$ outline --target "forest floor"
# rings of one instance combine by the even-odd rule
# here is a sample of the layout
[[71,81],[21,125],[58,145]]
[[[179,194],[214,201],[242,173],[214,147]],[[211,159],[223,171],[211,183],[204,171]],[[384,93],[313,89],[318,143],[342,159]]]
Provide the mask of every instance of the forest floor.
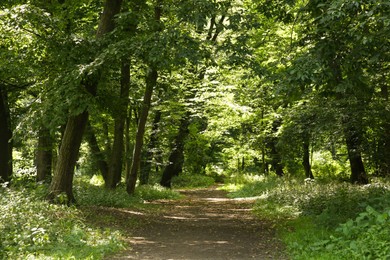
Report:
[[270,222],[260,220],[251,213],[251,208],[255,200],[247,199],[230,199],[226,197],[226,192],[218,190],[214,187],[206,189],[179,190],[185,197],[179,200],[162,200],[150,202],[151,206],[144,210],[123,209],[103,207],[97,207],[85,209],[88,213],[87,220],[91,221],[96,225],[118,229],[124,234],[130,244],[131,249],[106,258],[107,259],[287,259],[282,243],[276,238],[275,230]]

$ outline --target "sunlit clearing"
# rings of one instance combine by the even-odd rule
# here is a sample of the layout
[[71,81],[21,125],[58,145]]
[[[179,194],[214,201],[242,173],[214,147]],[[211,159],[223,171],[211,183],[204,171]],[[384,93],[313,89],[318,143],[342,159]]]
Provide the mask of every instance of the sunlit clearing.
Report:
[[102,186],[104,183],[103,177],[100,175],[93,175],[89,182],[91,185],[98,186]]

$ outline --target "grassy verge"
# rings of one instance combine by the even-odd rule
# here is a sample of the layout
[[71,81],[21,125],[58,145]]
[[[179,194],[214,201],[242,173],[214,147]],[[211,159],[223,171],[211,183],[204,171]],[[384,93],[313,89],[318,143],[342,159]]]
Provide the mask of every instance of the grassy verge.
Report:
[[[121,233],[114,226],[105,226],[101,228],[96,223],[110,216],[113,223],[117,220],[115,216],[105,215],[101,212],[91,217],[86,209],[90,206],[103,206],[109,208],[123,208],[144,209],[155,205],[145,204],[144,201],[163,199],[176,199],[181,197],[179,193],[165,189],[157,185],[139,187],[133,196],[128,196],[123,185],[112,191],[104,189],[100,178],[95,177],[91,179],[86,177],[77,176],[75,181],[74,190],[78,205],[71,207],[51,204],[45,201],[44,197],[47,192],[47,186],[42,184],[36,184],[33,179],[27,176],[13,182],[13,186],[9,188],[0,186],[0,259],[101,259],[105,256],[123,250],[127,246]],[[126,221],[126,228],[131,229],[131,220]],[[86,217],[88,214],[88,222]]]
[[123,248],[123,244],[119,233],[111,230],[103,230],[90,227],[85,224],[83,217],[79,210],[74,207],[61,206],[49,204],[41,199],[42,198],[30,190],[22,189],[17,190],[5,188],[0,188],[0,259],[101,259],[105,255],[109,253],[115,252]]
[[376,180],[371,185],[359,186],[337,182],[323,182],[261,177],[256,180],[251,179],[241,182],[240,187],[232,190],[232,186],[226,188],[234,191],[229,194],[233,197],[246,197],[259,196],[254,208],[255,214],[273,221],[277,226],[281,237],[284,241],[290,254],[293,259],[390,259],[390,196],[390,186],[388,182]]

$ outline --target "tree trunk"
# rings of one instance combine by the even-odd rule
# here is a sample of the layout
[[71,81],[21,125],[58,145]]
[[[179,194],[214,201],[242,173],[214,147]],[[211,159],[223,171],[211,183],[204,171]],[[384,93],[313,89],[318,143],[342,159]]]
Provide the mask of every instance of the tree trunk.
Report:
[[[70,116],[68,119],[64,134],[64,138],[62,139],[61,146],[53,178],[52,183],[49,189],[48,199],[60,203],[67,202],[68,204],[74,202],[75,200],[72,189],[74,170],[83,134],[88,118],[88,112],[85,111],[76,116]],[[99,25],[97,30],[96,37],[100,38],[105,34],[113,30],[115,25],[114,18],[120,11],[122,0],[106,0],[104,6],[103,12],[101,16]],[[97,85],[99,79],[99,75],[94,75],[86,80],[86,90],[93,95],[96,95]],[[64,200],[56,201],[57,196],[63,193],[68,197]]]
[[[53,202],[64,204],[71,204],[75,202],[72,186],[74,171],[77,159],[85,125],[86,125],[88,117],[88,112],[84,111],[81,115],[70,117],[67,122],[58,157],[56,167],[56,171],[49,189],[48,199]],[[66,197],[59,198],[58,195],[64,194]]]
[[158,74],[155,69],[151,69],[148,74],[146,81],[146,87],[143,100],[143,104],[140,117],[139,119],[138,126],[135,143],[133,154],[131,167],[130,172],[126,179],[127,187],[127,191],[130,195],[134,193],[137,179],[138,177],[138,169],[140,164],[143,141],[145,131],[145,127],[150,107],[153,90],[157,82]]
[[0,182],[6,182],[10,181],[10,178],[12,174],[12,131],[10,119],[10,112],[8,106],[7,92],[4,87],[5,86],[0,86]]
[[310,159],[310,155],[309,142],[308,140],[304,140],[303,143],[303,159],[302,164],[304,168],[306,178],[314,179],[314,177],[311,168]]
[[37,182],[44,181],[48,181],[48,180],[51,176],[52,167],[53,153],[53,142],[49,129],[43,126],[42,125],[39,131],[38,141],[38,145],[36,155],[36,161],[37,173],[36,180]]
[[173,148],[169,157],[169,163],[164,170],[160,184],[165,187],[171,188],[171,181],[174,176],[178,176],[182,171],[184,160],[184,142],[189,133],[188,127],[189,125],[189,115],[185,115],[181,120],[178,133],[175,138]]
[[[270,141],[269,141],[268,145],[270,149],[271,165],[276,174],[277,175],[281,177],[284,176],[283,166],[279,152],[277,150],[276,145],[277,141],[277,137],[270,137]],[[277,119],[275,119],[272,125],[272,133],[275,134],[278,130],[281,125],[281,120]]]
[[131,149],[130,136],[130,127],[132,114],[131,112],[132,110],[130,106],[129,110],[125,123],[126,123],[125,130],[125,175],[126,177],[129,176],[131,168],[131,151],[134,149]]
[[[138,126],[134,148],[130,172],[126,177],[126,185],[127,193],[130,195],[134,193],[137,179],[138,177],[138,170],[140,165],[144,134],[145,132],[145,127],[150,107],[153,90],[157,82],[158,77],[158,73],[156,69],[150,65],[148,74],[146,80],[146,87],[144,95],[143,103],[138,122]],[[155,31],[160,31],[162,28],[159,23],[160,23],[162,12],[162,5],[161,0],[157,0],[154,10]]]
[[350,162],[351,172],[350,180],[352,183],[363,184],[368,184],[368,178],[366,173],[361,155],[361,134],[357,128],[355,127],[346,119],[344,123],[344,133],[346,141],[347,148],[349,161]]
[[[362,135],[359,129],[361,128],[362,124],[360,123],[361,115],[354,111],[358,111],[358,107],[346,107],[344,111],[344,116],[342,119],[342,125],[346,142],[351,171],[350,181],[353,183],[364,184],[368,183],[368,178],[364,166],[361,155],[360,147],[362,139]],[[343,76],[341,67],[338,58],[333,58],[335,59],[329,60],[329,66],[332,71],[333,77],[329,84],[336,86],[342,84],[343,80]],[[338,93],[340,94],[336,94],[336,98],[340,101],[347,100],[348,97],[344,94]],[[335,57],[338,55],[334,55]]]
[[[382,123],[382,126],[383,130],[380,136],[380,140],[378,144],[378,157],[379,165],[378,169],[379,175],[384,176],[389,176],[390,174],[390,117],[388,112],[384,111],[384,119]],[[381,86],[381,93],[383,101],[384,102],[388,104],[389,100],[389,92],[388,85],[385,83]],[[383,79],[383,81],[386,82],[386,79]]]
[[91,152],[93,160],[95,161],[98,167],[98,168],[102,175],[104,180],[106,181],[107,180],[108,172],[108,165],[104,155],[104,153],[100,148],[93,128],[89,121],[88,120],[86,131],[86,139],[89,145]]
[[157,135],[159,123],[161,119],[161,114],[162,114],[160,110],[157,110],[155,114],[152,127],[152,131],[147,149],[143,166],[141,169],[140,180],[140,184],[143,185],[148,184],[150,173],[152,166],[152,161],[154,153],[154,150],[156,146],[157,142]]
[[119,113],[117,113],[115,120],[114,140],[110,159],[108,177],[106,183],[106,188],[113,189],[120,183],[123,163],[124,139],[124,133],[129,100],[130,80],[130,65],[128,61],[123,61],[121,68],[121,76],[120,103]]

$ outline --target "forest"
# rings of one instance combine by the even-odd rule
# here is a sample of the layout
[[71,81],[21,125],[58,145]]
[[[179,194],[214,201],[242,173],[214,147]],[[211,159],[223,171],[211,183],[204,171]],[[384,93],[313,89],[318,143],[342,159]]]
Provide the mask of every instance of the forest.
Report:
[[[124,209],[162,216],[167,209],[160,202],[167,199],[172,206],[196,203],[203,211],[210,207],[202,202],[212,186],[214,194],[227,197],[226,208],[245,198],[252,201],[250,212],[276,231],[272,238],[281,242],[283,254],[271,258],[290,259],[390,259],[390,227],[390,2],[385,0],[48,0],[1,0],[0,9],[0,259],[103,259],[132,249],[127,237],[141,224],[129,217],[123,220]],[[197,191],[201,199],[189,199]]]

